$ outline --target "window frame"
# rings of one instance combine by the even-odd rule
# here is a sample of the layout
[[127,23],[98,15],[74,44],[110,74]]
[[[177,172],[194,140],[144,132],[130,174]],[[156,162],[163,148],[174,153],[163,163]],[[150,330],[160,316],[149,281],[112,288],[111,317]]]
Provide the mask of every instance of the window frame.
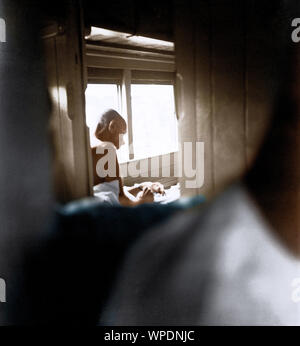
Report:
[[[127,160],[123,163],[135,160],[133,130],[132,121],[131,84],[144,84],[173,85],[175,108],[176,110],[175,85],[176,76],[175,71],[175,54],[169,51],[164,53],[151,52],[135,51],[131,52],[127,48],[123,50],[119,48],[115,51],[111,47],[108,53],[100,43],[96,44],[86,43],[87,77],[88,84],[116,84],[120,86],[120,99],[122,112],[127,114],[128,138],[128,155]],[[146,159],[151,158],[151,156],[139,159]],[[164,155],[165,153],[159,154]]]

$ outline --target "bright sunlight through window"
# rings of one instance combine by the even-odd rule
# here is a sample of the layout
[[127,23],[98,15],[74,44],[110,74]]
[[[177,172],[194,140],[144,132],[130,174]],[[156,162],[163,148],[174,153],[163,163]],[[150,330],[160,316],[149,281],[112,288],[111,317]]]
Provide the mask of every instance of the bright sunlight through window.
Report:
[[[134,159],[141,159],[178,151],[178,135],[174,101],[174,92],[173,85],[147,84],[131,84],[132,130]],[[94,135],[95,130],[100,115],[108,109],[112,108],[118,111],[124,118],[127,122],[127,115],[121,112],[121,97],[119,84],[89,84],[86,93],[86,117],[87,125],[90,130],[90,141],[91,146],[96,146],[99,142]],[[119,161],[124,162],[129,161],[128,135],[125,139],[125,144],[118,153]]]
[[177,130],[177,121],[175,111],[173,85],[160,85],[138,84],[132,84],[131,89],[133,140],[134,156],[138,159],[155,156],[172,152],[177,151],[178,147]]

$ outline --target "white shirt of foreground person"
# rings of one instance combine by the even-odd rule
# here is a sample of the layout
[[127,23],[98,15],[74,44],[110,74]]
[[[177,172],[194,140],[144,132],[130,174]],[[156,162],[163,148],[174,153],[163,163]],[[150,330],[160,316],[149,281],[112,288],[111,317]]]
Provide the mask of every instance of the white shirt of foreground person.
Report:
[[159,228],[147,233],[132,250],[127,261],[114,293],[101,319],[100,324],[109,325],[260,325],[300,325],[300,262],[290,255],[275,237],[262,217],[242,184],[234,184],[214,201],[204,211],[183,212]]

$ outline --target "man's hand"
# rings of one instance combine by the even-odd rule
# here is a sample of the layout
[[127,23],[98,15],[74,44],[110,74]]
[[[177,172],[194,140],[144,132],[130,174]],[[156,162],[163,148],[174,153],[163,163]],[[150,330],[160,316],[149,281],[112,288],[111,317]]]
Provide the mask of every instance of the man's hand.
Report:
[[154,193],[159,193],[163,195],[165,195],[165,192],[164,187],[161,183],[157,182],[153,183],[152,183],[150,187],[151,191]]
[[137,199],[142,202],[145,203],[153,203],[154,201],[154,195],[152,191],[148,186],[144,186],[142,191],[140,191],[137,195]]
[[153,182],[145,182],[139,185],[144,188],[144,187],[148,187],[153,193],[158,193],[164,195],[165,195],[165,192],[164,187],[161,183],[157,182],[151,183]]

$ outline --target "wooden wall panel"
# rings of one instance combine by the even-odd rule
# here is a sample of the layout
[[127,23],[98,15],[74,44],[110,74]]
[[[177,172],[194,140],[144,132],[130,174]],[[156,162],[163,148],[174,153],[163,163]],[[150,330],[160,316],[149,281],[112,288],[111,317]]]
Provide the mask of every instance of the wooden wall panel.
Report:
[[266,11],[269,11],[263,3],[259,8],[253,6],[253,1],[247,0],[246,5],[247,36],[246,67],[246,83],[247,97],[246,102],[247,106],[245,115],[247,127],[246,129],[247,157],[248,166],[251,164],[263,137],[270,119],[270,114],[272,110],[272,102],[274,99],[277,88],[274,84],[274,74],[276,77],[276,60],[272,53],[274,50],[272,47],[273,43],[269,40],[272,35],[272,25],[266,21]]
[[205,143],[204,154],[204,185],[196,192],[207,195],[213,191],[215,185],[213,168],[214,166],[214,153],[213,132],[212,101],[212,94],[213,90],[212,85],[212,44],[211,40],[212,30],[212,16],[210,3],[206,1],[201,1],[193,12],[197,18],[195,28],[195,53],[196,57],[195,61],[196,65],[195,80],[196,88],[195,92],[196,114],[196,132],[197,141],[201,141]]
[[237,173],[245,168],[245,125],[244,102],[245,91],[244,68],[244,60],[245,48],[243,14],[243,2],[239,1],[212,1],[212,59],[213,81],[212,104],[214,156],[214,176],[219,188],[221,188]]
[[74,179],[74,154],[72,148],[72,126],[71,121],[68,117],[67,112],[66,98],[65,89],[61,86],[65,85],[64,76],[64,69],[59,68],[58,60],[60,55],[65,53],[61,50],[64,46],[63,37],[52,37],[44,40],[44,51],[47,58],[45,59],[46,71],[48,90],[51,101],[51,137],[53,144],[53,172],[55,196],[62,202],[67,200],[68,196],[72,194],[72,187]]
[[[194,83],[195,69],[195,57],[194,46],[195,48],[194,24],[193,20],[189,20],[191,13],[190,9],[186,5],[185,1],[178,1],[177,4],[175,16],[177,21],[176,24],[175,44],[176,60],[177,78],[176,82],[178,107],[177,108],[177,112],[179,119],[178,125],[180,130],[179,133],[179,141],[181,145],[181,149],[184,142],[190,142],[195,143],[196,139],[196,126],[197,120],[195,110],[195,87]],[[195,193],[186,187],[185,184],[186,180],[184,174],[184,170],[182,170],[183,176],[180,180],[181,182],[181,186],[182,194],[187,195],[191,195]],[[195,162],[195,151],[193,151],[193,162]]]
[[88,137],[85,119],[85,103],[84,99],[85,81],[83,70],[83,47],[82,40],[79,8],[75,6],[71,6],[62,30],[44,39],[45,55],[46,59],[48,87],[52,103],[52,114],[53,138],[55,150],[54,157],[54,175],[56,196],[58,201],[65,202],[82,197],[89,196],[91,189],[89,150],[87,148]]
[[204,169],[205,173],[204,186],[199,189],[192,189],[188,191],[184,187],[185,177],[181,178],[182,191],[183,195],[191,195],[203,192],[208,198],[227,185],[230,181],[239,177],[251,162],[258,147],[267,126],[276,87],[273,76],[276,69],[276,62],[272,62],[271,52],[273,52],[271,39],[272,22],[265,23],[266,14],[271,3],[259,4],[250,0],[245,1],[227,0],[191,1],[188,6],[183,1],[175,0],[175,33],[177,73],[182,77],[183,85],[181,92],[183,100],[181,112],[185,114],[179,125],[182,141],[205,141],[205,154]]

